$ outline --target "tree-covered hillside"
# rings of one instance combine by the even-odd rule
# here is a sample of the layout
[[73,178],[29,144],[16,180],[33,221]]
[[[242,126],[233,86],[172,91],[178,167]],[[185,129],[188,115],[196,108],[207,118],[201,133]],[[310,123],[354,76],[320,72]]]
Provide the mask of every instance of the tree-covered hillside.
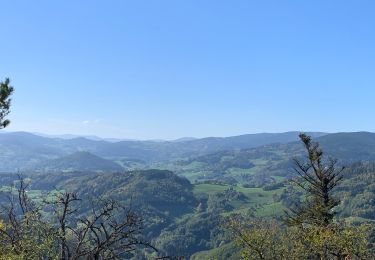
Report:
[[48,173],[57,172],[69,172],[80,171],[95,172],[99,171],[104,172],[120,172],[124,169],[118,164],[112,161],[101,158],[88,152],[77,152],[72,154],[55,159],[51,159],[37,164],[30,170],[34,171],[43,172],[50,172]]

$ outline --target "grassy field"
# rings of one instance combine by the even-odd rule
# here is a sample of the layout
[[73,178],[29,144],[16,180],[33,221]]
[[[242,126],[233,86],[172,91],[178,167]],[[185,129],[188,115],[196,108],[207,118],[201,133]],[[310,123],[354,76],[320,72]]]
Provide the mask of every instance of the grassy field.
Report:
[[196,184],[195,186],[194,184],[194,189],[193,191],[195,195],[199,195],[206,194],[208,195],[213,194],[218,192],[222,192],[226,190],[231,187],[228,185],[210,184]]
[[284,188],[279,189],[270,191],[266,191],[261,188],[247,188],[240,186],[235,186],[216,184],[197,184],[193,186],[195,195],[199,196],[206,195],[212,195],[216,193],[223,192],[232,187],[235,191],[240,192],[246,197],[246,200],[237,200],[231,201],[231,204],[234,208],[234,210],[230,212],[226,212],[225,215],[233,213],[246,213],[250,212],[255,215],[260,217],[267,216],[273,216],[282,214],[284,209],[280,202],[274,202],[274,196],[278,195],[282,192]]

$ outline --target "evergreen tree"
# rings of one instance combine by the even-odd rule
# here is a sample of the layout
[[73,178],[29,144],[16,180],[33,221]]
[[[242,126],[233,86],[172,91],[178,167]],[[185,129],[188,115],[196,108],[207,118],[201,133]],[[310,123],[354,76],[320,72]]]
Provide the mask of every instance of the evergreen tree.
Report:
[[294,159],[295,166],[294,169],[299,178],[294,181],[297,185],[307,192],[306,196],[306,200],[288,213],[287,223],[291,225],[301,225],[306,224],[318,226],[327,226],[332,223],[335,213],[334,209],[340,202],[337,198],[333,196],[333,190],[342,179],[342,172],[345,167],[337,167],[337,160],[331,158],[325,161],[323,156],[323,152],[319,145],[319,143],[311,141],[311,137],[301,133],[299,136],[305,147],[307,154],[305,163],[297,159]]
[[0,82],[0,129],[2,129],[8,126],[10,122],[10,120],[4,118],[9,114],[10,110],[11,101],[10,97],[15,89],[10,85],[10,81],[8,77],[2,82]]

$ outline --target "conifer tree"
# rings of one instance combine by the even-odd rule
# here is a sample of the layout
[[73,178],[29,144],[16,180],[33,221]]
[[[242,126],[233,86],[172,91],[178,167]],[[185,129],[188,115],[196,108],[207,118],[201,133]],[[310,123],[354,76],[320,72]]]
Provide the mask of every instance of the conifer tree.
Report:
[[332,222],[335,215],[334,209],[340,202],[333,194],[333,190],[341,180],[344,167],[337,167],[337,159],[330,159],[324,161],[323,152],[319,145],[319,143],[311,141],[311,137],[301,133],[299,136],[305,147],[307,154],[305,162],[295,159],[294,160],[295,165],[294,169],[298,176],[298,179],[294,180],[297,185],[307,192],[305,201],[292,210],[287,215],[287,223],[291,225],[301,225],[305,224],[317,226],[327,226]]
[[2,129],[8,126],[10,122],[10,120],[4,118],[9,114],[10,110],[11,101],[10,97],[15,89],[10,85],[10,81],[8,77],[2,82],[0,82],[0,129]]

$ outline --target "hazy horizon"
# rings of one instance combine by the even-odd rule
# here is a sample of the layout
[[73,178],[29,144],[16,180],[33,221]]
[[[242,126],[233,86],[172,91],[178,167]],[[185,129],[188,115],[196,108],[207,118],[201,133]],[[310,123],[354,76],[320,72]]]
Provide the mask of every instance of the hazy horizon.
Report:
[[101,139],[109,141],[169,141],[176,141],[184,139],[191,139],[218,138],[223,138],[240,136],[249,135],[272,134],[277,134],[294,133],[292,132],[299,133],[317,133],[326,134],[349,133],[361,133],[359,132],[375,133],[370,131],[342,131],[334,132],[312,131],[307,131],[293,130],[282,132],[266,132],[244,133],[236,135],[218,136],[211,135],[195,137],[196,136],[183,136],[173,139],[169,138],[165,139],[160,138],[142,139],[136,139],[125,137],[101,136],[97,135],[66,133],[62,134],[46,133],[37,132],[21,131],[23,130],[18,131],[0,130],[0,134],[5,133],[3,134],[20,133],[28,133],[39,136],[51,138],[73,139],[74,138],[81,137],[95,140],[96,139]]
[[222,2],[218,1],[157,1],[75,1],[53,2],[44,0],[37,3],[29,1],[5,2],[1,4],[2,13],[0,27],[5,40],[0,42],[0,81],[9,76],[15,89],[11,110],[9,130],[46,133],[59,135],[67,133],[135,139],[177,139],[182,137],[231,136],[247,133],[272,132],[285,132],[295,129],[319,129],[323,132],[349,132],[362,130],[375,132],[375,122],[371,119],[375,111],[373,104],[375,76],[374,35],[375,20],[373,13],[375,2],[316,1],[312,2],[251,1]]

